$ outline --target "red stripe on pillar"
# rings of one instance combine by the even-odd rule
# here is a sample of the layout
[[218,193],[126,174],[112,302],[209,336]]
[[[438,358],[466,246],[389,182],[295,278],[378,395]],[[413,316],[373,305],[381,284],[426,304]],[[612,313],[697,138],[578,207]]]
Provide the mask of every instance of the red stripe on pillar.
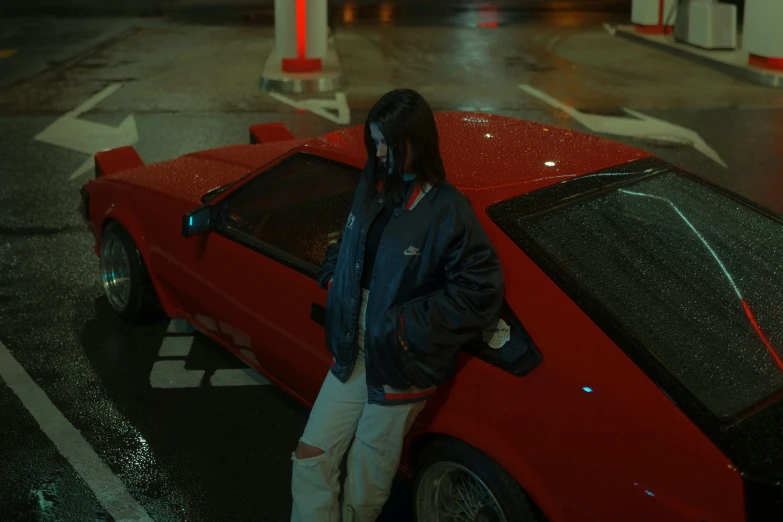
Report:
[[665,12],[665,0],[659,0],[658,21],[657,25],[649,25],[635,24],[635,30],[637,33],[653,35],[668,34],[673,34],[673,26],[667,25],[668,20],[666,20],[667,16]]
[[751,53],[749,57],[749,64],[757,67],[774,70],[783,71],[783,57],[766,57],[754,54]]
[[282,70],[288,72],[312,72],[322,70],[321,58],[317,58],[307,59],[307,37],[306,4],[307,0],[296,0],[296,27],[297,49],[297,58],[283,58],[282,63]]
[[673,34],[673,26],[668,26],[656,25],[648,26],[637,24],[635,24],[635,32],[642,34],[656,35],[667,34]]
[[297,54],[299,60],[304,60],[306,57],[307,23],[306,25],[306,0],[296,0],[296,20],[297,42]]

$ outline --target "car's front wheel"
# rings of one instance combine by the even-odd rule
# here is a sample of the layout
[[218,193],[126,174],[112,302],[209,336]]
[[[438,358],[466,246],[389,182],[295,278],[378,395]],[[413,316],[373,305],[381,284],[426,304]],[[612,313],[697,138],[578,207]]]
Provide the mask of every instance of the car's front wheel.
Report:
[[415,499],[416,521],[421,522],[539,522],[543,517],[514,479],[494,461],[478,450],[458,440],[449,439],[436,441],[426,447],[418,461],[415,489]]
[[102,235],[100,254],[100,276],[105,295],[110,305],[121,317],[130,322],[135,323],[150,317],[157,308],[157,297],[148,275],[142,258],[134,241],[126,229],[116,222],[111,222],[105,228]]

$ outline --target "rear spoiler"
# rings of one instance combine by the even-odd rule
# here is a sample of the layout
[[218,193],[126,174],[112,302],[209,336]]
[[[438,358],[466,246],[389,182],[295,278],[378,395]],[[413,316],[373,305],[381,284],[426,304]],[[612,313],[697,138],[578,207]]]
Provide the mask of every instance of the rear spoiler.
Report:
[[286,126],[282,123],[275,122],[275,123],[256,124],[249,127],[249,140],[251,144],[264,144],[272,142],[296,140],[295,137]]
[[126,146],[100,152],[95,154],[95,178],[105,175],[108,175],[133,168],[143,166],[144,163],[136,151],[132,146]]
[[[133,146],[125,146],[101,152],[95,153],[95,177],[107,175],[137,167],[145,165]],[[284,124],[275,122],[249,126],[250,144],[263,144],[272,142],[296,140],[296,138]]]

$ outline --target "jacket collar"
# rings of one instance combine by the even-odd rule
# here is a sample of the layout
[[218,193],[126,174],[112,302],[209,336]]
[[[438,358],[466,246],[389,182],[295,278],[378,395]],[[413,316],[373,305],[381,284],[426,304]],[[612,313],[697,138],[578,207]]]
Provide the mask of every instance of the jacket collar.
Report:
[[429,192],[432,188],[432,185],[428,184],[422,186],[417,183],[412,186],[406,199],[406,203],[403,208],[406,210],[413,210],[419,203]]
[[[432,188],[432,184],[426,184],[422,187],[419,183],[413,183],[411,187],[406,194],[405,203],[401,208],[405,210],[413,210]],[[416,174],[404,174],[403,177],[404,181],[411,181],[416,179]],[[384,185],[382,181],[378,183],[377,189],[379,193]]]

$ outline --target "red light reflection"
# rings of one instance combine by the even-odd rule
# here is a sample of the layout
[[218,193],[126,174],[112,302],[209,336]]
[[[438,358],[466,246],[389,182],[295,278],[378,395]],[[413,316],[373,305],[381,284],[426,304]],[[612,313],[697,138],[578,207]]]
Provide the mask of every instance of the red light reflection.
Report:
[[388,25],[392,23],[394,18],[394,4],[390,2],[386,2],[379,5],[378,10],[379,21],[381,25]]
[[783,369],[783,361],[774,349],[764,333],[759,326],[746,301],[743,299],[741,302],[745,311],[745,312],[758,335],[767,349],[773,357],[780,368]]
[[499,16],[498,15],[498,7],[494,4],[485,4],[479,6],[476,11],[478,20],[475,27],[484,28],[494,28],[498,27]]
[[342,16],[342,20],[344,24],[349,25],[355,23],[357,18],[357,9],[356,5],[352,2],[346,2],[343,7]]

